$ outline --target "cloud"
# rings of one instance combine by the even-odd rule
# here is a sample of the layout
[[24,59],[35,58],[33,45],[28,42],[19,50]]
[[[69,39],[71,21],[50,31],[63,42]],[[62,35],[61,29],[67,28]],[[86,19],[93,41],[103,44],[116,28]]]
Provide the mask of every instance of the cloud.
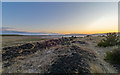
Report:
[[14,30],[14,28],[8,27],[0,27],[0,30],[3,30],[1,31],[6,30]]
[[[0,27],[0,34],[11,34],[24,35],[60,35],[62,34],[54,33],[47,33],[41,32],[37,33],[33,32],[29,32],[17,30],[13,28],[9,27]],[[1,30],[2,30],[2,31],[1,32]]]

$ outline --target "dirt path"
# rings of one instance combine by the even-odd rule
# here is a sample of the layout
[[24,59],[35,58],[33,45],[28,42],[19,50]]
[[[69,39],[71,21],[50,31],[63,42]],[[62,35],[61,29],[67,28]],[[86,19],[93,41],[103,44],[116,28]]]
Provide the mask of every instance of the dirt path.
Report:
[[[97,58],[98,58],[105,68],[104,67],[105,73],[107,72],[108,73],[118,73],[118,72],[115,67],[114,67],[108,63],[104,61],[105,56],[107,51],[110,51],[116,48],[117,47],[112,47],[104,48],[96,47],[96,43],[98,43],[98,41],[96,41],[96,38],[92,38],[94,39],[88,40],[87,41],[84,39],[82,40],[86,41],[89,45],[86,46],[86,48],[88,48],[92,50],[97,54]],[[99,40],[99,39],[98,38],[98,40]],[[102,67],[101,66],[101,68],[102,68]]]

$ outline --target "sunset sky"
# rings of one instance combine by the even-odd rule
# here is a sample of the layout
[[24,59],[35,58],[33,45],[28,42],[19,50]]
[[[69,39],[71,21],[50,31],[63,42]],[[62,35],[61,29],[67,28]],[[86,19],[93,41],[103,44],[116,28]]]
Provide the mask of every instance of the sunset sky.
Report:
[[48,32],[65,34],[72,33],[86,33],[88,34],[97,33],[114,32],[118,30],[118,3],[116,2],[3,2],[2,7],[2,26],[10,28],[12,30],[22,31],[33,32]]

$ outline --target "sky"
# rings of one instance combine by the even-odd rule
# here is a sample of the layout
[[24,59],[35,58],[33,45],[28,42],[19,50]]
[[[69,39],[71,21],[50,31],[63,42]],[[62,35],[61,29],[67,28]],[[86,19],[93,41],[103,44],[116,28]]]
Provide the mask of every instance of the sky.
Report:
[[83,33],[88,34],[97,33],[114,32],[118,30],[118,3],[116,2],[3,2],[2,5],[2,26],[12,30],[22,31],[33,32],[43,32],[67,34],[72,33]]

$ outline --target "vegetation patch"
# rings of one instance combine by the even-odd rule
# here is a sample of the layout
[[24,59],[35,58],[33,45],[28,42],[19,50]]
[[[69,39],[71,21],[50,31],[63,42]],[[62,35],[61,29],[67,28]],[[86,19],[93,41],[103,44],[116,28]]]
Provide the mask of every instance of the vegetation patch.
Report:
[[120,48],[116,49],[112,51],[107,52],[106,55],[105,59],[106,61],[111,63],[114,64],[119,64],[120,66]]
[[69,41],[72,41],[76,38],[78,37],[72,36],[68,38],[71,40]]
[[101,47],[105,47],[114,46],[119,44],[119,36],[115,33],[107,33],[107,35],[104,40],[103,38],[97,45],[97,46]]

